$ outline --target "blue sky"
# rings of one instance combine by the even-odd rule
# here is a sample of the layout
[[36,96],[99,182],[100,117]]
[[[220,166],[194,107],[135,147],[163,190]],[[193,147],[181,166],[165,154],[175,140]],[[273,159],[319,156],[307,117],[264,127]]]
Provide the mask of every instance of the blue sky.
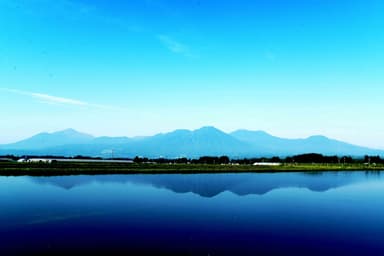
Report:
[[379,0],[267,0],[243,1],[193,0],[189,1],[163,0],[102,1],[89,0],[0,0],[0,86],[1,118],[0,143],[7,143],[44,131],[55,131],[70,127],[96,135],[124,136],[149,135],[181,128],[195,129],[205,125],[212,125],[225,131],[238,129],[263,130],[277,136],[293,138],[319,134],[365,146],[384,148],[384,121],[382,117],[384,88],[384,2]]

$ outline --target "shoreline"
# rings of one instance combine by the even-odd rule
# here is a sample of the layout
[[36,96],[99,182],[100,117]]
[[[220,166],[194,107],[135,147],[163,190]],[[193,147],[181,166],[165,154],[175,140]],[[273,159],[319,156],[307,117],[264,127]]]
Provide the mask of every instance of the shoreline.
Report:
[[384,171],[384,165],[345,164],[284,164],[277,166],[232,165],[196,164],[161,164],[111,163],[98,163],[86,162],[80,163],[76,162],[44,163],[26,163],[0,162],[0,176],[54,176],[77,175],[97,175],[120,174],[192,174],[215,173],[280,173],[287,172],[329,172],[348,171],[352,172],[357,171],[368,171],[379,172]]

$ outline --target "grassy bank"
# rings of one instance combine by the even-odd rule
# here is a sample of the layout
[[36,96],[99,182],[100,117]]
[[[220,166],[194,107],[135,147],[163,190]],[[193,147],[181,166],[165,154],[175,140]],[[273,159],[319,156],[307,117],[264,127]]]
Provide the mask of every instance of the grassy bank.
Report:
[[138,164],[134,163],[130,164],[126,163],[89,163],[67,162],[45,163],[27,163],[5,162],[0,162],[0,175],[5,176],[20,176],[24,175],[39,176],[71,175],[90,174],[126,174],[149,173],[200,173],[253,172],[257,173],[270,172],[295,172],[299,171],[303,172],[326,171],[356,171],[360,170],[375,171],[384,170],[384,165],[347,164],[283,164],[279,166],[264,166],[242,165],[185,164]]

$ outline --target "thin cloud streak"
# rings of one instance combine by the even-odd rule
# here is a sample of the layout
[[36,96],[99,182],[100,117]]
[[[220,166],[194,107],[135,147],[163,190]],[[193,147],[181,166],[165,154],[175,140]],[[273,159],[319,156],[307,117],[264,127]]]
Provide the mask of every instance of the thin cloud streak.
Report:
[[191,53],[189,47],[186,45],[177,41],[170,37],[165,35],[158,35],[157,37],[158,39],[167,49],[176,54],[181,54],[187,57],[196,57],[192,54]]
[[37,98],[43,101],[43,102],[46,101],[54,103],[65,104],[74,105],[85,106],[89,105],[88,103],[77,100],[66,98],[58,97],[50,95],[39,93],[30,93],[31,96],[35,98]]
[[114,106],[103,105],[99,104],[94,104],[79,100],[74,99],[55,96],[43,93],[32,92],[14,89],[4,88],[0,88],[1,91],[4,91],[10,93],[27,96],[38,100],[42,103],[49,104],[68,105],[82,107],[90,107],[102,109],[115,110],[128,110],[123,108]]

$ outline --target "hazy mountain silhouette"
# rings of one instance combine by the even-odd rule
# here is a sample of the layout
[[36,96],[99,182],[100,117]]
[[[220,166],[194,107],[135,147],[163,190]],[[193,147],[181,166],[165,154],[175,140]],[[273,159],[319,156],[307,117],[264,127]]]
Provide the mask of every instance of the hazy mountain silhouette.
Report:
[[78,132],[73,129],[68,129],[52,133],[40,133],[27,139],[11,144],[6,145],[6,149],[18,149],[25,150],[29,149],[33,150],[36,149],[40,149],[58,146],[72,144],[83,144],[90,143],[94,138],[93,136],[83,133]]
[[357,146],[340,141],[332,139],[319,135],[309,137],[305,139],[287,139],[276,137],[262,131],[257,131],[239,130],[231,133],[230,135],[239,140],[248,143],[253,146],[255,150],[266,155],[292,155],[306,153],[317,153],[329,155],[344,155],[361,156],[367,154],[376,154],[383,155],[383,151]]
[[367,154],[384,156],[384,151],[376,150],[358,146],[320,136],[312,136],[305,139],[288,139],[276,137],[262,131],[255,131],[239,130],[228,134],[213,127],[208,126],[193,131],[187,130],[176,130],[172,132],[158,134],[153,136],[132,138],[124,137],[95,137],[69,129],[53,133],[42,133],[16,143],[0,146],[0,154],[14,154],[23,155],[27,154],[46,155],[58,155],[69,156],[80,155],[110,157],[112,149],[115,157],[129,157],[142,156],[154,158],[159,157],[166,157],[170,158],[181,157],[195,158],[202,156],[217,156],[226,155],[232,157],[284,156],[306,153],[318,153],[326,155],[341,155],[362,156]]
[[183,157],[198,157],[204,155],[235,155],[247,149],[246,144],[219,130],[213,127],[203,127],[194,131],[184,130],[177,130],[173,132],[163,134],[159,134],[152,137],[149,137],[135,144],[141,149],[144,156],[160,156]]

